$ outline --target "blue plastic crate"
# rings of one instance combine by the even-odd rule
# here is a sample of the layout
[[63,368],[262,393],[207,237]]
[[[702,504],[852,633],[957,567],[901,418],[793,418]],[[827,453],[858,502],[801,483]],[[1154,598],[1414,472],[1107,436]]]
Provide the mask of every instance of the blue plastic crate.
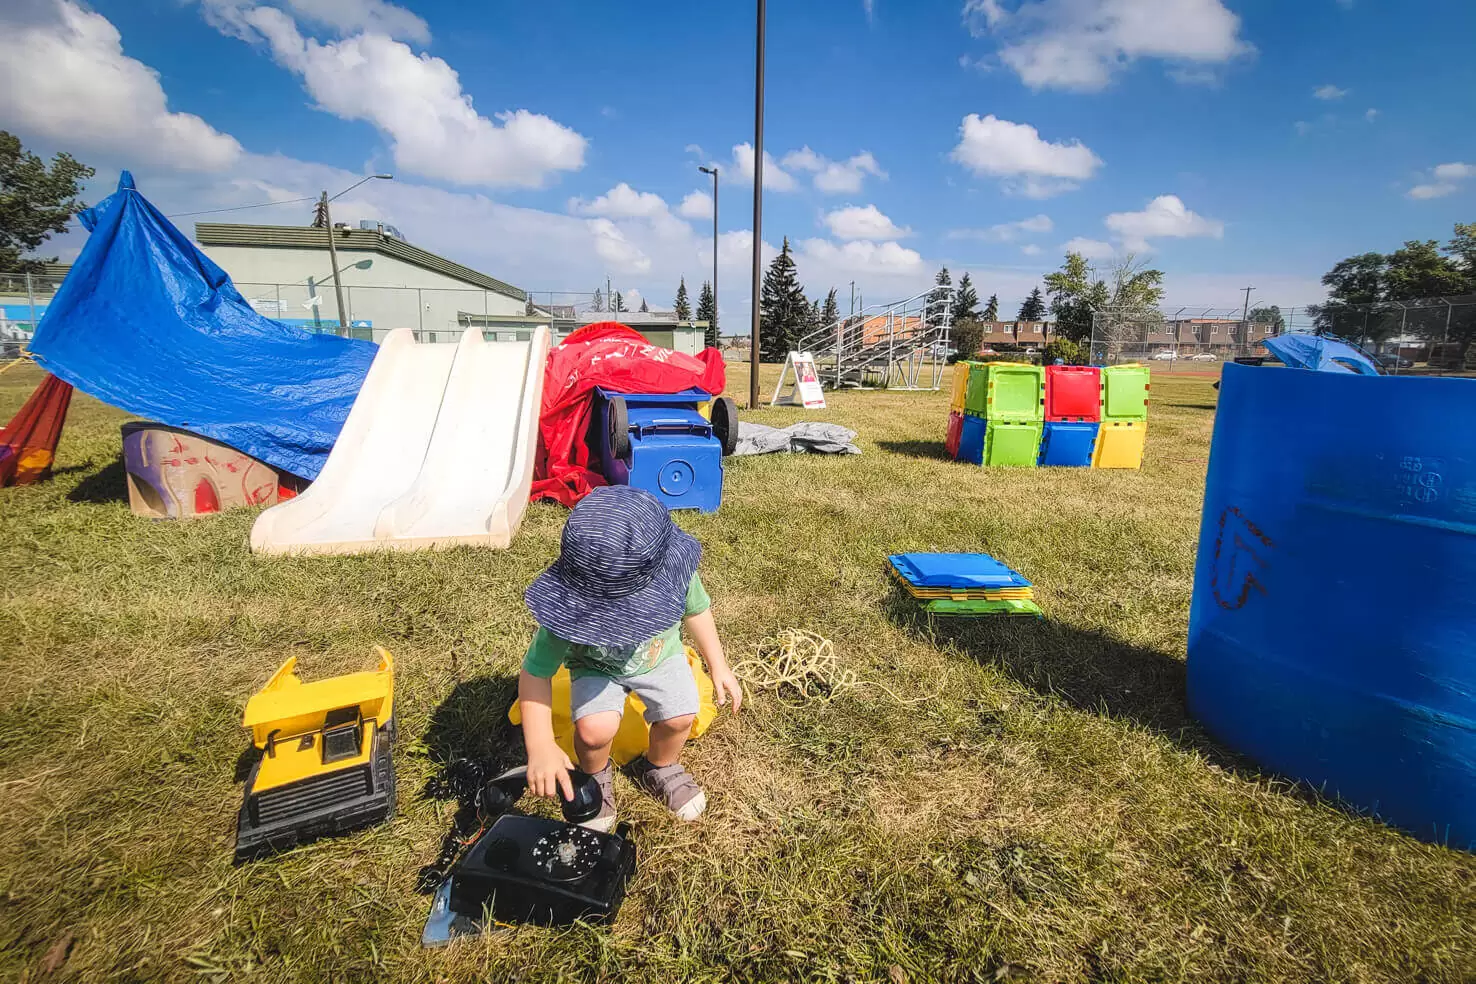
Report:
[[982,464],[987,426],[985,418],[969,415],[964,415],[956,460],[978,465]]
[[888,558],[893,567],[908,583],[918,587],[991,589],[1032,586],[1030,581],[987,554],[977,553],[908,553],[892,555]]
[[1090,467],[1100,425],[1095,422],[1046,422],[1040,449],[1039,462],[1040,466]]

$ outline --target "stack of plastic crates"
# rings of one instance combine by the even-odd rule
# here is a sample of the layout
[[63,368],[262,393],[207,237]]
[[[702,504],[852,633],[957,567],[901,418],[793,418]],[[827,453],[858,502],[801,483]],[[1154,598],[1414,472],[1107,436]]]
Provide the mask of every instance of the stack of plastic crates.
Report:
[[1042,612],[1034,600],[1031,582],[1018,573],[986,554],[954,553],[910,553],[889,556],[889,572],[928,613],[955,617],[1010,616],[1042,617]]
[[1020,364],[960,362],[956,365],[946,443],[947,453],[956,460],[982,465],[1130,468],[1140,468],[1146,430],[1149,369],[1137,364],[1108,367],[1057,366],[1041,367]]

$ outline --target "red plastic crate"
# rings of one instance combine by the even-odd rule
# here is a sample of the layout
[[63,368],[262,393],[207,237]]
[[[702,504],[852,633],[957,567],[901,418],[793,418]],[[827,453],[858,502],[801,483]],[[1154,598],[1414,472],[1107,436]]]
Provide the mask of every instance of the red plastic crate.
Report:
[[946,432],[945,447],[948,457],[956,459],[960,442],[964,413],[954,411],[950,413]]
[[1101,375],[1098,367],[1084,366],[1047,366],[1045,376],[1045,420],[1052,422],[1096,422],[1101,420]]

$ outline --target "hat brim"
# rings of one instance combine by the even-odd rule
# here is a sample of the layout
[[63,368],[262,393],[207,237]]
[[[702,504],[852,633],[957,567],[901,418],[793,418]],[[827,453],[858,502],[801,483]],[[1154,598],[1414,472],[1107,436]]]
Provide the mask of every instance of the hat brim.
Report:
[[559,638],[581,645],[600,646],[634,646],[665,632],[681,621],[685,613],[687,592],[701,556],[701,546],[696,539],[675,527],[660,565],[649,585],[631,594],[614,598],[595,596],[575,589],[563,580],[557,562],[531,582],[525,593],[525,602],[540,625]]

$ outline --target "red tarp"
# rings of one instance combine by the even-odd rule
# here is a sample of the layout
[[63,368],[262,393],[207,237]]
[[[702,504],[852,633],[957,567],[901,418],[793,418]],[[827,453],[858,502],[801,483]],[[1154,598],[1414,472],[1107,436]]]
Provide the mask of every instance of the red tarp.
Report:
[[73,392],[73,387],[49,373],[5,428],[0,429],[0,486],[32,484],[50,474],[55,453]]
[[587,439],[595,387],[634,393],[669,394],[696,386],[717,396],[725,388],[725,365],[719,352],[711,347],[694,357],[650,344],[634,330],[615,322],[601,322],[581,327],[550,351],[543,390],[538,446],[531,500],[552,499],[571,507],[593,488],[607,484],[601,474],[589,467],[591,454]]

